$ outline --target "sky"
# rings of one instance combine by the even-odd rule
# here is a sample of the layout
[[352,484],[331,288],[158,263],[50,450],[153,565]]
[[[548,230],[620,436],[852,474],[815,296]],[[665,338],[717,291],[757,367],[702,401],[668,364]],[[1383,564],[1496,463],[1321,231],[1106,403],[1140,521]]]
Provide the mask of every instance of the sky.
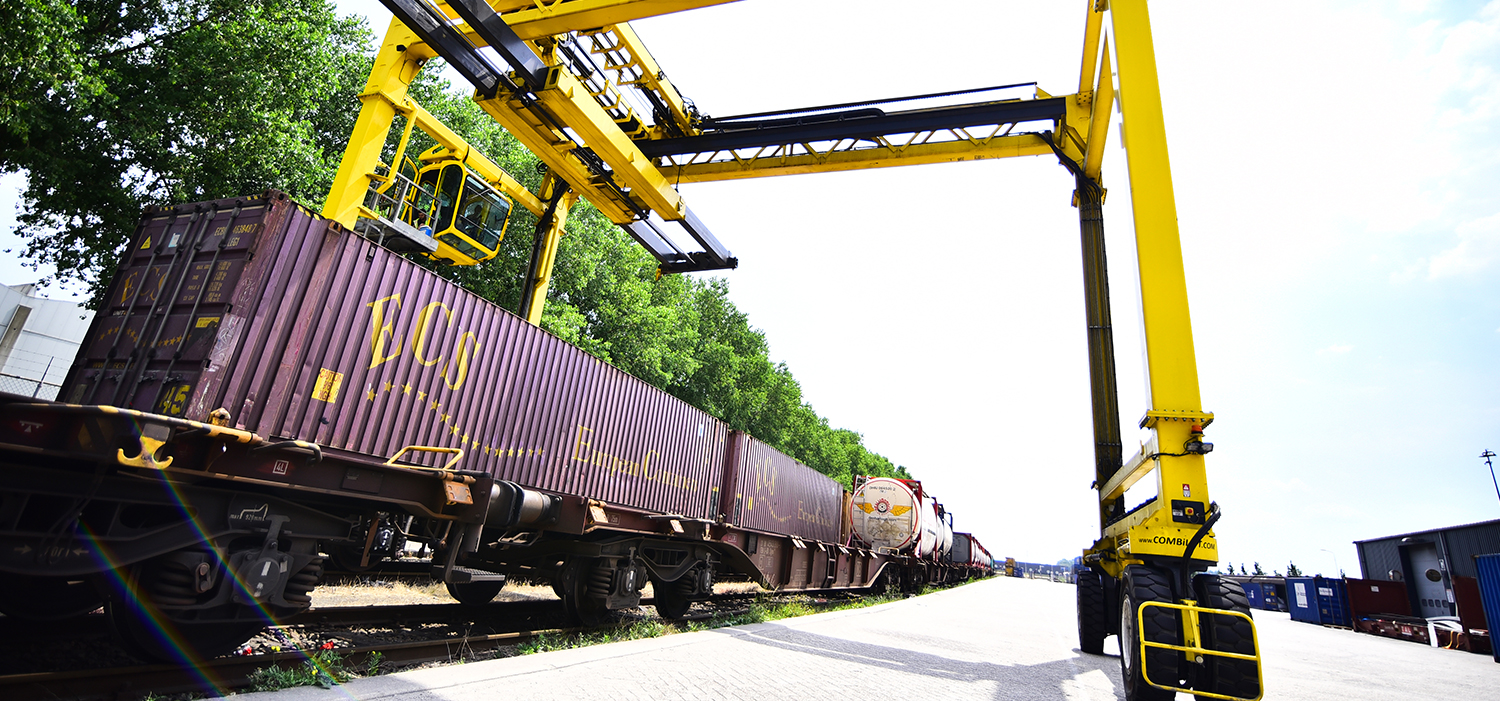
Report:
[[[1500,497],[1479,454],[1500,443],[1500,175],[1500,3],[1393,0],[1220,3],[1157,0],[1150,6],[1204,408],[1214,412],[1208,488],[1225,513],[1215,530],[1224,562],[1359,576],[1354,540],[1500,518]],[[741,262],[727,277],[733,301],[768,338],[772,359],[788,363],[812,406],[834,425],[859,431],[870,448],[909,468],[995,556],[1043,563],[1073,557],[1097,538],[1080,247],[1070,176],[1053,158],[1035,157],[681,186],[684,199]],[[723,115],[1031,81],[1055,96],[1077,91],[1085,2],[939,1],[913,13],[911,3],[748,1],[632,23],[674,83],[708,115]],[[1104,163],[1105,210],[1122,425],[1133,428],[1146,408],[1129,190],[1116,119]],[[11,220],[20,175],[0,177],[0,250],[16,246]],[[342,0],[339,11],[370,16],[381,33],[390,16],[377,2]],[[0,281],[15,284],[38,276],[0,256]],[[1126,433],[1127,453],[1147,435]]]

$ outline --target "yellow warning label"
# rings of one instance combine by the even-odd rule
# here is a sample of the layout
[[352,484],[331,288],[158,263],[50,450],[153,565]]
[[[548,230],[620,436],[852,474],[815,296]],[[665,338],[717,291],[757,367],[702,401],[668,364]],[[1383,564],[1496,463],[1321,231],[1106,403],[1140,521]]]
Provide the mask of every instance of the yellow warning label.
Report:
[[196,328],[206,328],[212,325],[216,324],[220,321],[220,317],[216,316],[209,317],[208,315],[197,319],[195,324]]
[[151,248],[151,241],[150,237],[147,237],[144,242],[140,249],[141,250],[146,250]]
[[325,368],[320,370],[312,397],[315,400],[331,403],[337,402],[344,375]]

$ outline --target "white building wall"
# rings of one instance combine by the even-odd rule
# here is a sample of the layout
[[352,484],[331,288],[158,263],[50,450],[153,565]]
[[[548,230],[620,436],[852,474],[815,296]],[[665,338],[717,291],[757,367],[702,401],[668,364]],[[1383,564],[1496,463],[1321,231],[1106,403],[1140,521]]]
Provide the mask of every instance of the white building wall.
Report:
[[35,284],[0,286],[0,391],[46,399],[55,399],[61,383],[74,360],[93,318],[94,313],[73,302],[35,297]]

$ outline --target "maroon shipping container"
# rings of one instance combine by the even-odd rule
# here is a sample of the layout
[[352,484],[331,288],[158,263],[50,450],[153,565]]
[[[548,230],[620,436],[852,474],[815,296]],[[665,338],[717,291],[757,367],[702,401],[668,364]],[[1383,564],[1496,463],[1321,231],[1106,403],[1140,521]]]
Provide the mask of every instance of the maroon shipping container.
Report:
[[1382,614],[1400,616],[1411,616],[1411,610],[1406,588],[1403,582],[1394,581],[1346,578],[1350,612],[1353,618]]
[[[728,431],[720,421],[554,337],[421,267],[302,208],[279,192],[262,197],[208,202],[147,213],[63,388],[68,402],[110,404],[203,421],[218,407],[230,412],[230,425],[270,437],[311,441],[336,449],[387,457],[409,445],[462,448],[462,468],[483,471],[526,486],[693,518],[714,517]],[[414,462],[439,465],[445,456],[407,454]]]
[[725,520],[743,528],[797,536],[804,539],[837,544],[840,540],[843,498],[843,487],[830,478],[802,464],[749,435],[739,431],[731,432],[720,508]]

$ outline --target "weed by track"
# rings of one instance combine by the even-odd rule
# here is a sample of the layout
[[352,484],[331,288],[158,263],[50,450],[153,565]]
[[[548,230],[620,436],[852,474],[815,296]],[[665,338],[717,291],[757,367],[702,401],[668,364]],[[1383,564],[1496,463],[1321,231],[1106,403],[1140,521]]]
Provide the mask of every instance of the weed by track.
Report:
[[820,603],[805,601],[775,602],[766,599],[755,602],[746,610],[729,614],[716,615],[706,620],[677,623],[658,621],[638,621],[611,628],[579,633],[548,633],[518,646],[517,653],[521,655],[561,650],[645,638],[655,638],[674,634],[773,621],[819,613],[862,608],[904,599],[901,594],[888,594],[834,603]]

